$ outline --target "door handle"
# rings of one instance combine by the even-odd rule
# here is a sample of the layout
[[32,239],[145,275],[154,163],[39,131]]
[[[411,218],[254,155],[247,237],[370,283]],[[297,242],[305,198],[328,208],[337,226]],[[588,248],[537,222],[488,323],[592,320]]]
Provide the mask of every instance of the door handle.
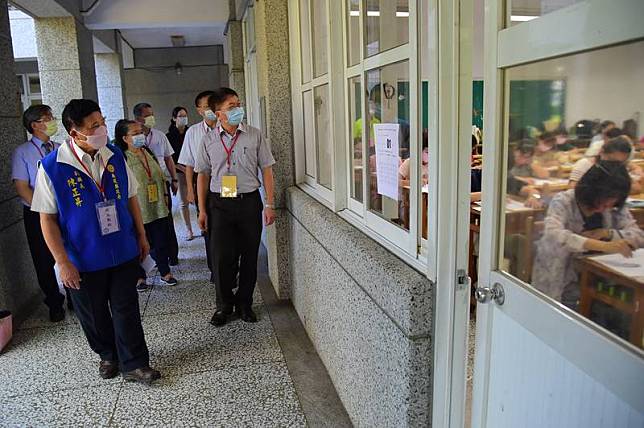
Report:
[[505,300],[505,293],[503,288],[501,284],[496,283],[491,287],[477,287],[475,294],[476,300],[480,303],[489,303],[494,300],[498,305],[503,305]]

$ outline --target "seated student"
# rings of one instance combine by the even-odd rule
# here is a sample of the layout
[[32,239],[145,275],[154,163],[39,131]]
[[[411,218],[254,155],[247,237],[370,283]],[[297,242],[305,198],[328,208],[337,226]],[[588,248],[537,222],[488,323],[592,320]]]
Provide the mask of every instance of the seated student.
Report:
[[572,143],[568,136],[568,133],[564,127],[560,127],[552,133],[555,138],[555,149],[560,152],[568,152],[576,150],[576,146]]
[[527,138],[518,142],[514,148],[512,153],[511,164],[509,171],[509,174],[514,177],[520,179],[528,184],[532,184],[530,178],[549,178],[549,171],[534,161],[535,155],[535,140]]
[[[410,175],[411,158],[407,158],[400,164],[398,172],[399,178],[399,183],[402,185],[409,185]],[[427,134],[423,134],[423,138],[422,165],[422,174],[423,184],[428,184],[428,143]]]
[[[146,236],[151,248],[150,253],[157,265],[160,276],[160,282],[165,285],[177,285],[177,280],[173,277],[168,263],[170,250],[171,236],[168,224],[169,204],[168,200],[169,196],[165,183],[165,177],[156,157],[145,145],[146,141],[141,123],[121,118],[115,125],[115,142],[125,155],[125,159],[141,189],[137,194]],[[142,271],[142,276],[137,280],[137,291],[144,291],[149,289]]]
[[579,296],[578,274],[574,268],[573,257],[587,251],[595,251],[605,253],[618,253],[630,258],[634,249],[644,246],[644,234],[624,204],[629,193],[631,181],[626,169],[621,162],[600,160],[581,179],[575,188],[557,194],[550,203],[545,221],[544,235],[536,244],[537,249],[532,272],[532,286],[575,310]]
[[537,142],[535,148],[534,159],[534,163],[546,168],[558,166],[562,163],[559,161],[560,154],[556,149],[556,137],[554,133],[546,132],[537,137]]
[[585,153],[585,157],[590,157],[598,155],[600,151],[602,146],[606,140],[617,136],[619,135],[609,135],[609,132],[617,127],[614,121],[606,120],[599,125],[599,132],[593,136],[590,144],[588,148]]
[[628,170],[632,180],[631,189],[631,193],[640,193],[642,190],[641,179],[643,174],[641,168],[631,163],[627,163],[632,154],[632,143],[624,134],[608,141],[602,145],[599,155],[594,157],[586,157],[579,160],[574,166],[569,178],[571,187],[575,187],[577,183],[586,172],[595,164],[600,160],[604,160],[617,161],[626,164]]

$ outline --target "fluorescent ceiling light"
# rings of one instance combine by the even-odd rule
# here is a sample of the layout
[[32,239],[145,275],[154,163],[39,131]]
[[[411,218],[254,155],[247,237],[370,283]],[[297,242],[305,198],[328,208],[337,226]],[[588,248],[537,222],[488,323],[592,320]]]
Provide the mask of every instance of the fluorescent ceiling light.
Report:
[[[396,13],[396,17],[409,17],[409,11],[397,11]],[[370,17],[380,17],[380,11],[367,11],[367,16]],[[349,16],[358,16],[360,15],[359,11],[351,11]]]
[[530,21],[539,17],[539,16],[516,15],[515,15],[512,15],[511,17],[511,21],[518,22],[525,22]]
[[350,11],[350,16],[360,16],[360,12],[358,11]]

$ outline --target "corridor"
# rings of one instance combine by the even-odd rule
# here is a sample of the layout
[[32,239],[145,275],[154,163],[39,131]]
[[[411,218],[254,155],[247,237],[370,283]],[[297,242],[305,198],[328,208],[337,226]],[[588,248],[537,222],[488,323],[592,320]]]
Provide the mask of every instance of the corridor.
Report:
[[[267,307],[258,289],[255,298],[255,309],[260,319],[257,324],[247,324],[237,320],[221,328],[215,328],[208,323],[214,306],[214,287],[209,283],[202,243],[198,238],[186,243],[183,223],[177,220],[176,225],[181,247],[179,264],[174,271],[181,284],[175,287],[160,286],[156,277],[151,291],[140,293],[140,308],[151,357],[151,365],[162,371],[163,379],[150,388],[136,384],[126,383],[119,377],[112,380],[101,380],[98,375],[98,357],[89,349],[75,316],[68,313],[63,323],[51,324],[44,304],[17,328],[12,342],[0,357],[0,426],[262,426],[306,426],[306,419]],[[326,411],[325,420],[333,426],[347,424]],[[316,389],[324,390],[326,382],[316,379]],[[323,393],[337,400],[334,389]],[[320,425],[313,414],[309,425]],[[317,366],[313,360],[309,367]]]

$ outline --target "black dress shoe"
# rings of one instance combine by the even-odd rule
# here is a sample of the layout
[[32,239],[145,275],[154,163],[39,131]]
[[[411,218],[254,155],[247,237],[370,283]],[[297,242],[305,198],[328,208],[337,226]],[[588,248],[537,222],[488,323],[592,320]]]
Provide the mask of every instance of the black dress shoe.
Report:
[[211,324],[217,327],[219,327],[225,325],[229,320],[230,314],[231,316],[232,311],[223,310],[217,309],[219,310],[216,310],[212,317],[210,321]]
[[155,370],[149,367],[143,367],[127,372],[123,373],[122,377],[127,381],[132,382],[136,382],[141,383],[146,385],[150,385],[156,380],[161,378],[161,373],[157,370]]
[[65,312],[63,308],[59,308],[51,309],[49,311],[49,315],[50,321],[55,323],[63,321],[65,317]]
[[101,378],[106,379],[111,379],[117,376],[119,371],[118,368],[118,363],[114,361],[110,361],[102,360],[99,365],[99,374]]
[[243,307],[238,307],[237,310],[242,321],[249,323],[255,323],[259,320],[258,319],[251,307],[247,306],[241,306]]

